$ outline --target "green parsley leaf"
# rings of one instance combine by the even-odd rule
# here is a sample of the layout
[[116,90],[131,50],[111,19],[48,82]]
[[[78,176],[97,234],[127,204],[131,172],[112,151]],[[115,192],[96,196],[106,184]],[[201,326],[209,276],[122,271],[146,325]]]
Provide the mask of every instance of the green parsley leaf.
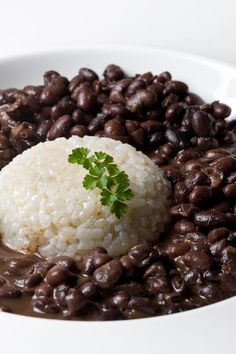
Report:
[[114,162],[113,157],[101,151],[93,153],[95,154],[88,157],[90,150],[86,148],[77,148],[71,151],[73,152],[68,157],[68,162],[75,164],[76,163],[83,166],[83,167],[90,172],[84,178],[83,183],[84,189],[91,190],[97,188],[101,190],[101,204],[110,207],[112,213],[115,214],[117,218],[123,217],[129,208],[125,202],[132,199],[134,195],[129,185],[130,181],[128,176],[125,172],[120,170],[118,166]]

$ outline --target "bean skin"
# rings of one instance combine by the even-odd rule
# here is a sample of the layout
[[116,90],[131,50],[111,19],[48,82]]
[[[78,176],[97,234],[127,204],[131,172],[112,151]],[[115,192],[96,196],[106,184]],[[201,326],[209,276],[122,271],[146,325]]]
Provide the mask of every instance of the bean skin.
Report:
[[59,137],[66,136],[68,135],[72,124],[72,119],[70,115],[66,115],[61,117],[52,125],[47,134],[47,139],[49,140],[53,140]]
[[221,103],[220,103],[217,101],[212,104],[213,114],[215,118],[224,119],[228,117],[231,113],[231,108],[225,104]]
[[140,89],[132,96],[127,100],[127,108],[132,112],[136,112],[143,108],[151,108],[156,102],[156,95],[153,91],[149,91],[142,89]]
[[206,186],[195,186],[189,196],[189,202],[193,204],[195,206],[203,206],[209,203],[212,193],[210,188]]
[[202,211],[196,214],[195,213],[194,221],[197,226],[207,228],[213,229],[213,228],[225,226],[227,223],[227,217],[222,212],[214,210],[211,210],[207,211]]
[[229,185],[225,186],[223,190],[224,192],[225,197],[229,198],[230,199],[236,200],[236,184],[227,184]]
[[195,270],[199,271],[203,271],[209,268],[211,264],[211,259],[205,252],[199,251],[190,251],[185,255],[184,259],[185,263],[189,266]]
[[47,282],[50,286],[55,287],[61,283],[67,280],[69,276],[67,271],[65,267],[58,265],[56,265],[50,269],[47,275]]
[[105,289],[110,287],[116,283],[119,279],[122,273],[123,269],[121,262],[115,259],[98,268],[94,273],[94,279],[98,286]]

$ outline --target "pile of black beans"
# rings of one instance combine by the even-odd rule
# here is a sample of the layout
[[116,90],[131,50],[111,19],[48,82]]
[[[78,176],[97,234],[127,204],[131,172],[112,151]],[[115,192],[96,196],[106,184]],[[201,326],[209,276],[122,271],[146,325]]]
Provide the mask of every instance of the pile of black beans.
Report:
[[172,187],[171,222],[157,244],[133,246],[123,257],[111,258],[104,248],[99,247],[86,254],[80,262],[65,256],[45,260],[37,256],[21,255],[11,251],[0,245],[0,308],[4,311],[36,316],[65,319],[102,320],[132,319],[174,313],[200,307],[236,295],[236,176],[235,119],[228,123],[226,119],[231,113],[230,107],[217,101],[207,104],[196,94],[190,93],[186,84],[172,79],[168,71],[155,76],[151,72],[127,78],[121,68],[110,64],[105,70],[101,81],[93,70],[82,68],[71,81],[54,71],[45,72],[43,86],[27,86],[22,90],[12,89],[2,90],[0,96],[0,167],[4,166],[16,155],[41,141],[50,140],[60,137],[92,135],[109,137],[131,144],[152,158],[155,163],[162,167]]
[[[50,140],[61,137],[92,135],[103,136],[119,140],[132,145],[146,153],[159,165],[164,165],[169,158],[179,153],[179,161],[187,160],[183,150],[192,149],[187,153],[197,158],[200,152],[220,146],[232,144],[234,138],[233,134],[234,124],[229,125],[225,119],[231,112],[230,108],[226,105],[217,101],[207,105],[198,95],[189,92],[188,86],[184,82],[173,80],[169,72],[164,72],[158,75],[154,75],[150,72],[132,77],[127,77],[119,66],[112,64],[106,67],[101,81],[93,70],[85,68],[81,68],[76,76],[70,80],[54,71],[49,71],[44,74],[44,85],[38,86],[27,86],[20,90],[13,88],[0,91],[0,167],[4,166],[17,154],[41,141]],[[155,151],[161,147],[159,153]]]

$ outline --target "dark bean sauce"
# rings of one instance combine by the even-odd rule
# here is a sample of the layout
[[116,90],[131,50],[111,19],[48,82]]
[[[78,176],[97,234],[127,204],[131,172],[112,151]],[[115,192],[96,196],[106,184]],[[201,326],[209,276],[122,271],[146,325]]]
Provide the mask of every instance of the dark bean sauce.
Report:
[[172,189],[171,222],[157,244],[133,246],[126,255],[112,259],[104,248],[99,247],[86,254],[80,262],[64,256],[44,259],[36,255],[23,255],[8,249],[0,243],[0,310],[18,314],[56,319],[105,320],[133,319],[175,313],[204,306],[236,295],[236,184],[235,119],[229,123],[226,119],[232,112],[228,106],[217,101],[207,104],[196,94],[189,92],[188,87],[184,82],[173,80],[169,71],[154,76],[151,72],[127,78],[120,66],[108,65],[101,80],[94,71],[83,67],[71,81],[54,71],[44,73],[44,86],[27,86],[21,90],[9,89],[0,91],[0,168],[9,163],[13,157],[41,141],[52,140],[61,137],[92,135],[109,137],[132,145],[146,154],[163,169]]

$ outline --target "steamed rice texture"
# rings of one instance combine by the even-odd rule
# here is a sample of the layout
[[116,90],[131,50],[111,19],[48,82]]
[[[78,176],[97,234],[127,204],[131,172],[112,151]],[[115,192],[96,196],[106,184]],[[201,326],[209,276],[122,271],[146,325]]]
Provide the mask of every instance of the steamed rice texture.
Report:
[[[81,138],[74,136],[69,139],[62,138],[38,144],[19,155],[7,166],[0,173],[0,231],[3,243],[19,252],[30,253],[37,252],[44,257],[59,255],[68,255],[76,258],[97,246],[105,247],[112,256],[125,254],[134,244],[157,240],[169,218],[169,186],[160,169],[146,156],[129,145],[106,138],[90,137]],[[111,213],[109,206],[102,206],[100,199],[100,189],[86,190],[82,185],[83,178],[88,173],[82,166],[68,163],[68,156],[75,147],[86,147],[90,149],[92,154],[95,151],[103,151],[113,156],[115,163],[128,174],[130,181],[130,186],[135,196],[131,201],[127,202],[128,211],[121,220]]]

